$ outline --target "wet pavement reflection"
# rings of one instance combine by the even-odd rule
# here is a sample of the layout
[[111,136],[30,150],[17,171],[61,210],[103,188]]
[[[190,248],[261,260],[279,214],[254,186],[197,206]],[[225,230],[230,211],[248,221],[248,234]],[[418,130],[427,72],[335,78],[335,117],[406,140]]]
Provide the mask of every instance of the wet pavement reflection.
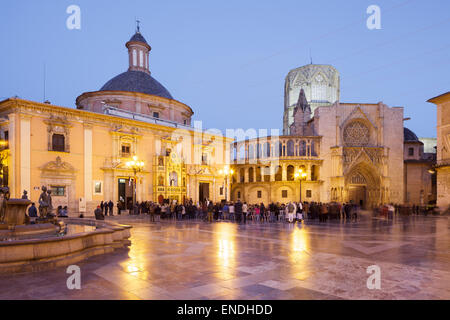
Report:
[[[367,213],[357,222],[330,221],[322,224],[317,221],[307,221],[301,224],[275,223],[250,223],[243,225],[228,222],[174,221],[150,222],[149,217],[135,216],[114,217],[113,220],[132,225],[132,244],[128,250],[121,249],[107,255],[92,257],[79,264],[82,271],[82,290],[70,291],[66,286],[67,275],[64,268],[32,274],[0,275],[0,298],[5,299],[252,299],[450,299],[450,280],[449,223],[447,217],[425,216],[396,217],[392,221],[375,218]],[[381,290],[371,290],[367,288],[367,266],[378,265],[381,271]],[[17,290],[4,290],[12,287]]]

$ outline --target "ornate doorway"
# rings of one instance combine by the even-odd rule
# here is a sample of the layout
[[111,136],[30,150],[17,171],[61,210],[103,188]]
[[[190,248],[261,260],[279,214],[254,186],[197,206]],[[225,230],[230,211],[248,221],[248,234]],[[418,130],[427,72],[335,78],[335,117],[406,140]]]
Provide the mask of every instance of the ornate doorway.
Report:
[[374,174],[373,170],[369,167],[361,163],[354,167],[346,176],[347,201],[360,206],[363,209],[370,209],[374,206],[378,204],[379,200],[380,181],[380,177]]
[[359,205],[361,208],[365,209],[367,204],[366,199],[366,186],[351,185],[350,187],[349,185],[349,200],[351,203]]

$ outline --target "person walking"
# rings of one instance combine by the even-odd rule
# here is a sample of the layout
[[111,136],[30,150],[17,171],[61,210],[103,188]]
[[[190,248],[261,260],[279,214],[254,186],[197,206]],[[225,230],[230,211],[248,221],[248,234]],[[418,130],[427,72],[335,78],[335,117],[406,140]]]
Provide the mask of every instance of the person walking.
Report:
[[248,206],[246,202],[244,202],[242,206],[242,210],[244,223],[245,225],[247,218],[248,210]]

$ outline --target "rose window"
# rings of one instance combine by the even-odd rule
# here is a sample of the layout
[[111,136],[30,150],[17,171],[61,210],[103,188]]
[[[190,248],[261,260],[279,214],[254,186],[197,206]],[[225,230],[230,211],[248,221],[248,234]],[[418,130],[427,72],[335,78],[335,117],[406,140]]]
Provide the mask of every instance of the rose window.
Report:
[[343,136],[345,145],[350,146],[366,146],[369,142],[370,134],[370,130],[366,125],[359,121],[355,121],[348,125],[344,130]]

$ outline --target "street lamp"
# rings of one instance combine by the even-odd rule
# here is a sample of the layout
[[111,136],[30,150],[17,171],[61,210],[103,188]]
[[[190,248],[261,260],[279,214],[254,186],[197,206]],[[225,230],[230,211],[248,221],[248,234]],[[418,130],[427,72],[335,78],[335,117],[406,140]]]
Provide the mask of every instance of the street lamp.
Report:
[[219,174],[224,176],[225,180],[225,202],[227,202],[227,190],[228,180],[228,176],[230,176],[234,174],[234,170],[229,168],[229,166],[225,166],[224,168],[219,170]]
[[132,161],[125,162],[127,167],[132,169],[134,173],[133,193],[133,211],[136,200],[136,189],[137,173],[141,171],[143,171],[142,170],[144,166],[144,161],[139,161],[137,157],[138,156],[133,156]]
[[301,188],[302,184],[302,180],[305,180],[307,176],[306,172],[303,171],[303,169],[299,169],[298,172],[295,173],[294,176],[297,180],[298,178],[300,182],[300,204],[302,201],[302,192]]

